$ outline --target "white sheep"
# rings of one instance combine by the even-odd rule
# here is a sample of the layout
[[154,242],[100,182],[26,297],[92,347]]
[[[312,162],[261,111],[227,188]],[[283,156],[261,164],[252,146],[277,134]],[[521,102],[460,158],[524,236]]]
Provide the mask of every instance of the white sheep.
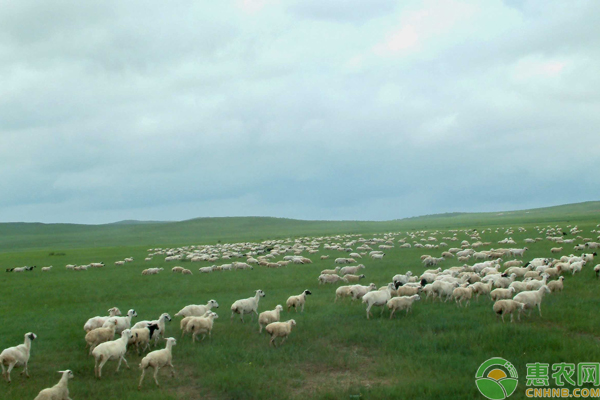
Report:
[[369,292],[377,289],[377,287],[374,283],[370,283],[368,286],[360,285],[352,285],[350,288],[349,293],[352,300],[357,299],[362,299],[365,294]]
[[299,295],[290,296],[287,300],[286,303],[288,313],[292,307],[294,308],[297,313],[297,308],[301,306],[301,312],[303,312],[307,294],[308,295],[312,294],[308,289],[306,290],[305,290]]
[[334,268],[336,269],[326,269],[322,271],[321,272],[322,275],[329,274],[337,274],[339,271],[341,267],[338,266]]
[[541,303],[543,299],[544,294],[551,292],[547,285],[543,286],[538,289],[540,290],[528,291],[522,292],[516,295],[513,299],[514,300],[525,304],[525,309],[529,309],[529,316],[531,313],[531,309],[537,305],[539,312],[540,316],[542,316],[541,311]]
[[147,321],[149,320],[140,321],[134,325],[131,329],[138,329],[146,327],[150,325],[150,324],[154,324],[158,325],[158,329],[154,336],[155,348],[157,344],[159,339],[160,338],[164,337],[164,333],[166,328],[166,321],[171,321],[171,316],[167,313],[163,313],[157,320]]
[[47,272],[51,271],[52,267],[53,266],[50,266],[46,267],[42,267],[41,270],[43,272]]
[[347,274],[345,275],[344,276],[345,280],[350,283],[354,283],[358,282],[362,279],[366,277],[364,274],[358,275],[351,274]]
[[244,314],[252,314],[252,321],[255,313],[258,316],[257,310],[260,297],[265,297],[265,293],[261,290],[257,290],[255,296],[250,298],[238,300],[233,303],[231,307],[232,314],[231,317],[231,322],[235,313],[240,314],[240,317],[243,323],[244,322],[243,318]]
[[140,390],[144,377],[146,369],[151,367],[154,368],[154,379],[157,386],[160,386],[157,379],[158,371],[163,367],[168,365],[171,369],[171,374],[173,378],[175,376],[174,367],[172,364],[172,348],[176,343],[176,339],[170,337],[166,339],[167,343],[165,349],[157,350],[149,353],[140,362],[139,366],[142,371],[142,374],[138,386],[138,390]]
[[[150,341],[153,337],[155,338],[159,335],[154,335],[155,331],[159,329],[158,324],[152,323],[147,326],[140,328],[131,328],[131,337],[128,342],[128,345],[133,345],[135,344],[138,355],[147,350],[150,346]],[[139,350],[142,346],[141,351]]]
[[411,312],[413,301],[420,301],[420,296],[417,294],[410,296],[404,296],[391,298],[386,304],[389,310],[391,310],[390,319],[392,318],[393,314],[396,310],[400,311],[405,309],[407,316],[410,310]]
[[510,287],[507,289],[503,288],[499,288],[491,291],[490,293],[490,297],[492,301],[494,301],[506,299],[511,299],[512,296],[516,291],[515,287]]
[[564,282],[563,284],[564,279],[563,275],[556,280],[550,281],[547,285],[551,292],[558,291],[562,291],[564,287]]
[[218,308],[219,306],[216,300],[210,299],[206,305],[190,305],[186,306],[177,313],[175,315],[176,317],[179,316],[187,317],[192,316],[203,316],[206,312],[211,310],[213,308]]
[[270,345],[276,347],[275,340],[278,336],[283,338],[280,344],[281,346],[291,332],[292,327],[296,326],[296,323],[294,319],[292,319],[285,322],[274,322],[267,325],[265,329],[271,336]]
[[117,321],[117,325],[115,333],[118,335],[122,333],[126,329],[131,329],[131,321],[133,317],[137,317],[137,314],[134,309],[130,309],[125,317],[112,317],[107,320],[103,325],[103,327],[108,327],[108,323],[109,325],[112,319]]
[[118,372],[122,361],[124,361],[129,370],[129,367],[127,361],[124,357],[127,349],[128,342],[131,337],[131,330],[126,329],[121,332],[121,338],[115,340],[102,343],[95,348],[92,353],[95,359],[95,376],[100,379],[101,377],[101,371],[105,363],[111,360],[119,360],[116,371]]
[[90,348],[89,353],[91,355],[93,350],[98,344],[109,341],[114,339],[115,332],[117,324],[117,320],[112,320],[107,327],[102,327],[94,329],[88,332],[85,337],[85,341]]
[[454,289],[452,293],[452,297],[454,298],[457,305],[457,306],[462,307],[462,301],[466,299],[466,305],[464,306],[468,307],[473,293],[473,288],[472,286],[468,286],[466,287],[458,287]]
[[[407,271],[406,274],[398,274],[393,277],[392,280],[395,284],[400,283],[404,285],[409,282],[412,275],[412,271]],[[436,274],[440,272],[441,270],[440,268],[440,271],[436,270],[434,270]]]
[[259,326],[259,333],[262,333],[263,328],[270,323],[274,322],[278,322],[280,319],[280,314],[283,309],[282,305],[277,305],[274,310],[264,311],[259,314],[258,322]]
[[102,317],[98,316],[89,319],[84,325],[84,331],[88,332],[94,329],[102,327],[107,320],[112,317],[119,316],[121,315],[121,311],[116,307],[114,307],[108,310],[109,316]]
[[518,313],[518,318],[520,321],[520,315],[525,308],[525,304],[514,300],[506,299],[496,301],[493,306],[493,311],[496,313],[497,317],[500,316],[502,317],[502,321],[504,322],[504,314],[511,314],[511,323],[514,322],[513,314],[516,310]]
[[[432,285],[432,290],[437,297],[439,297],[441,302],[443,296],[446,302],[450,299],[455,288],[459,286],[459,282],[448,282],[437,280]],[[435,295],[434,298],[435,300]]]
[[68,380],[74,378],[74,376],[71,370],[66,370],[64,371],[57,371],[62,374],[62,376],[58,383],[52,387],[44,389],[36,396],[34,400],[72,400],[69,396],[68,386]]
[[[28,368],[28,363],[30,356],[31,346],[31,342],[38,337],[33,332],[29,332],[24,335],[24,343],[4,350],[0,354],[0,365],[2,369],[2,376],[9,382],[11,382],[10,373],[14,367],[23,365],[24,369],[21,373],[26,375],[29,379]],[[5,367],[9,367],[6,370]]]
[[341,280],[345,282],[347,282],[347,280],[343,278],[338,275],[332,274],[323,274],[318,277],[319,284],[332,283],[333,283],[337,282]]
[[208,333],[210,340],[212,330],[214,323],[214,319],[218,318],[217,314],[213,312],[209,312],[207,316],[203,317],[191,317],[186,326],[185,329],[186,332],[191,332],[192,336],[193,342],[195,342],[196,336],[201,333],[203,334],[202,341]]
[[359,269],[364,269],[365,267],[364,265],[360,264],[356,266],[349,266],[341,268],[340,273],[341,276],[348,274],[355,274],[357,273]]
[[[371,314],[372,315],[370,311],[373,306],[380,306],[382,307],[387,304],[391,297],[391,291],[394,290],[394,283],[389,283],[386,289],[376,291],[372,291],[365,294],[362,299],[362,302],[367,304],[367,308],[366,311],[368,320]],[[383,315],[384,308],[380,314]]]

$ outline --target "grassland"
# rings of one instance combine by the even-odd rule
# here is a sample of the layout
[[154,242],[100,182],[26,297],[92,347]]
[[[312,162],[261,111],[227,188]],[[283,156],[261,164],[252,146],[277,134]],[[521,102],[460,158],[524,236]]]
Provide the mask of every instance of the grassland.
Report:
[[[21,344],[24,332],[32,331],[40,336],[33,344],[29,380],[20,377],[16,368],[11,386],[0,381],[0,398],[10,400],[33,398],[42,388],[54,385],[59,380],[58,369],[73,369],[76,378],[69,384],[72,399],[285,399],[318,398],[328,399],[439,398],[449,399],[482,398],[474,384],[474,373],[482,362],[493,356],[505,357],[515,365],[521,378],[518,390],[511,398],[523,398],[527,362],[578,362],[599,360],[600,317],[597,312],[598,283],[589,267],[580,275],[566,277],[564,293],[548,295],[543,304],[544,317],[535,314],[518,324],[503,324],[494,317],[489,299],[481,299],[466,310],[449,303],[417,302],[411,315],[388,320],[388,312],[367,322],[364,304],[333,303],[335,286],[317,286],[318,272],[333,265],[332,260],[318,261],[318,255],[340,253],[323,250],[311,257],[315,263],[272,270],[263,269],[185,276],[165,272],[155,276],[140,276],[140,271],[151,266],[173,267],[159,258],[144,263],[147,247],[256,240],[340,233],[361,233],[366,238],[382,232],[404,232],[415,229],[494,228],[481,239],[495,243],[506,236],[503,229],[494,233],[495,227],[524,226],[527,232],[510,234],[522,246],[524,238],[538,236],[534,226],[579,224],[587,238],[598,236],[589,232],[600,222],[598,202],[554,208],[501,214],[458,214],[388,222],[327,222],[253,218],[231,219],[201,219],[176,223],[136,224],[99,226],[0,224],[1,268],[35,264],[39,268],[32,273],[0,274],[1,300],[0,348]],[[147,378],[142,392],[137,391],[139,356],[131,354],[127,357],[132,368],[115,374],[116,363],[107,363],[102,381],[93,379],[93,362],[84,349],[82,325],[89,316],[101,315],[110,307],[135,308],[140,319],[154,319],[164,312],[174,314],[186,304],[203,303],[214,297],[221,305],[211,341],[192,344],[190,337],[180,340],[177,318],[167,327],[167,334],[179,338],[173,354],[177,378],[160,373],[160,390]],[[298,325],[282,348],[269,348],[267,336],[258,336],[256,323],[229,322],[229,307],[234,300],[251,296],[258,287],[267,292],[259,310],[271,309],[306,288],[313,290],[303,315],[291,313]],[[424,253],[438,255],[442,250],[400,249],[396,245],[382,261],[365,260],[367,280],[383,286],[394,274],[410,270],[416,273],[423,271],[419,258]],[[551,242],[545,241],[530,245],[525,259],[550,256]],[[83,272],[65,271],[65,263],[83,264],[103,260],[108,267]],[[130,256],[137,261],[124,267],[114,267],[114,261]],[[41,274],[39,266],[55,265],[53,272]],[[461,264],[457,261],[447,261],[444,268]],[[184,264],[195,269],[206,263]]]

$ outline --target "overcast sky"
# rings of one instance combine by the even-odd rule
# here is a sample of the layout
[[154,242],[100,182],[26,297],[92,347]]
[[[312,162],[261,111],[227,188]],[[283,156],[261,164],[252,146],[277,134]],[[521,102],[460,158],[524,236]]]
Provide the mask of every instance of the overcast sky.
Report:
[[445,212],[513,210],[600,199],[600,1],[498,0],[464,1],[319,0],[93,1],[0,1],[0,221],[107,223],[125,219],[182,220],[196,217],[257,215],[309,219],[382,220]]

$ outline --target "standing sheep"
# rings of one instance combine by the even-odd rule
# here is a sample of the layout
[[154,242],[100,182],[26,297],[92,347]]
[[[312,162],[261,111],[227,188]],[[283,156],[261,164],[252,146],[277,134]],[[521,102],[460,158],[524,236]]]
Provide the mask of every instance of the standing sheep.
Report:
[[518,318],[520,321],[520,313],[525,309],[525,304],[514,300],[506,299],[496,301],[493,306],[493,311],[496,313],[497,317],[500,316],[502,317],[502,321],[504,322],[504,314],[511,314],[511,323],[514,322],[513,314],[516,310],[518,313]]
[[[8,348],[4,350],[0,354],[0,366],[2,369],[2,375],[9,383],[11,382],[10,373],[14,367],[23,365],[24,369],[21,373],[26,375],[29,379],[28,368],[28,361],[30,357],[31,346],[31,342],[38,337],[33,332],[29,332],[24,335],[24,344]],[[7,366],[7,371],[5,368]]]
[[296,326],[296,323],[294,319],[292,319],[285,322],[274,322],[267,325],[265,329],[271,336],[270,345],[276,347],[275,340],[278,336],[283,338],[280,344],[281,346],[291,332],[292,327]]
[[391,298],[386,304],[389,310],[391,310],[390,319],[392,319],[393,314],[396,310],[400,311],[405,309],[407,316],[410,310],[411,312],[412,305],[414,301],[419,301],[421,297],[417,294],[410,296],[404,296]]
[[238,300],[233,303],[231,307],[232,314],[231,317],[231,321],[233,321],[233,317],[235,313],[240,314],[240,317],[243,323],[244,322],[243,318],[244,314],[252,314],[252,321],[255,313],[258,316],[257,310],[259,301],[261,297],[265,297],[265,293],[260,289],[256,291],[255,296],[250,298]]
[[301,312],[303,312],[307,294],[308,295],[312,294],[308,289],[299,295],[291,296],[287,299],[286,304],[288,313],[289,312],[291,307],[293,307],[297,313],[297,307],[301,306]]
[[282,305],[277,305],[274,310],[266,311],[259,314],[258,322],[259,324],[259,333],[262,333],[263,328],[270,323],[274,322],[278,322],[280,318],[280,313],[283,309]]
[[367,304],[367,308],[366,311],[368,320],[371,314],[372,315],[370,311],[373,306],[382,306],[381,316],[384,310],[383,306],[387,304],[391,297],[391,292],[394,288],[394,283],[389,283],[386,289],[376,291],[372,291],[365,294],[362,299],[362,302]]
[[119,360],[116,371],[118,372],[122,361],[124,361],[128,369],[129,369],[128,363],[124,356],[126,352],[128,342],[131,337],[131,330],[126,329],[121,332],[121,338],[112,341],[101,343],[91,352],[95,359],[95,375],[99,380],[101,377],[101,371],[105,363],[110,360]]
[[545,294],[550,292],[548,286],[544,285],[537,290],[531,291],[525,291],[518,294],[512,299],[525,304],[524,309],[529,309],[529,316],[531,313],[531,309],[537,305],[539,312],[540,316],[542,316],[541,311],[541,303]]
[[44,389],[36,396],[34,400],[70,400],[69,393],[67,385],[68,384],[68,380],[73,378],[74,376],[71,370],[66,370],[64,371],[57,371],[62,374],[62,376],[58,383],[54,386],[50,388]]
[[213,307],[218,308],[219,306],[216,300],[210,299],[206,305],[190,305],[186,306],[177,313],[175,315],[176,317],[181,316],[185,317],[194,316],[203,316],[206,312],[211,310]]
[[171,374],[173,378],[175,376],[174,367],[172,364],[172,348],[176,343],[176,338],[170,337],[166,339],[167,343],[165,349],[157,350],[151,352],[142,359],[139,366],[142,371],[142,374],[138,386],[138,390],[141,390],[141,386],[143,381],[146,369],[152,367],[154,368],[154,379],[157,386],[160,386],[157,379],[157,374],[161,367],[168,366],[171,368]]

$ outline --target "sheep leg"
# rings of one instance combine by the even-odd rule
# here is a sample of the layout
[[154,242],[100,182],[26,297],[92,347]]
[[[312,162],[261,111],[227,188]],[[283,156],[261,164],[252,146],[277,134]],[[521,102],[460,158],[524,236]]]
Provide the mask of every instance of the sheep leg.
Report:
[[369,304],[366,311],[367,313],[367,319],[371,319],[369,317],[371,305]]
[[538,308],[540,316],[541,317],[542,316],[541,309],[541,303],[538,303]]
[[392,309],[390,314],[390,318],[391,320],[395,311],[395,309]]
[[275,336],[272,336],[270,341],[270,345],[274,347],[276,347],[275,343],[274,345]]
[[282,339],[281,343],[280,341],[280,346],[283,344],[287,337],[288,336],[284,336]]
[[146,369],[144,369],[146,368],[142,369],[142,373],[138,386],[138,390],[142,389],[141,388],[142,383],[143,381]]
[[171,375],[174,379],[175,375],[174,366],[172,364],[170,360],[167,365],[171,368]]
[[511,323],[514,323],[514,316],[512,312],[511,315]]
[[108,358],[106,358],[102,357],[101,361],[98,367],[98,378],[101,379],[101,371],[104,365],[108,360]]
[[24,366],[24,370],[19,374],[21,375],[25,374],[28,379],[30,377],[28,373],[28,362],[25,362]]
[[118,366],[117,367],[117,371],[116,369],[117,373],[121,364],[121,361],[124,361],[126,365],[127,369],[131,369],[130,368],[127,361],[124,356],[125,355],[122,355],[119,360]]
[[158,387],[160,387],[160,386],[157,379],[158,372],[160,368],[157,364],[155,367],[154,378],[155,382]]

